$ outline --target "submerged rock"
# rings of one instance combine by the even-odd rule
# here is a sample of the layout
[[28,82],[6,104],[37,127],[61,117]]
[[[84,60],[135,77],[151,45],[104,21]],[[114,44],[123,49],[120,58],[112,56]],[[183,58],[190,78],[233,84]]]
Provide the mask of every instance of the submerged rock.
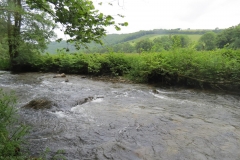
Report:
[[53,102],[46,98],[37,98],[39,99],[35,99],[31,101],[22,107],[26,108],[30,108],[38,110],[39,109],[50,109],[52,107],[53,103]]
[[95,97],[90,96],[89,97],[77,100],[73,105],[73,106],[85,104],[85,103],[90,102],[95,99],[93,98]]
[[53,78],[57,78],[66,77],[65,73],[61,73],[63,74],[58,74],[54,76],[53,77]]
[[155,94],[159,94],[159,92],[155,89],[154,89],[151,91]]

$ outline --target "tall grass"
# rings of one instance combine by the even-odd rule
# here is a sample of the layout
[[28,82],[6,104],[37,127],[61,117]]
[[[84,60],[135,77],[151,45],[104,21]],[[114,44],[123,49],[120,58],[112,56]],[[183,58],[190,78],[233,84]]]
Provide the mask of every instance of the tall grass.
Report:
[[24,137],[27,131],[27,127],[17,124],[17,117],[16,110],[14,106],[16,102],[16,98],[15,97],[12,93],[8,93],[4,92],[0,89],[0,159],[11,159],[15,160],[19,159],[25,159],[27,155],[23,155],[21,151],[21,145],[24,141],[23,137]]
[[65,160],[64,152],[63,150],[59,150],[55,153],[51,155],[50,155],[49,151],[50,151],[47,147],[46,151],[44,151],[36,158],[31,158],[30,153],[26,152],[22,145],[27,143],[25,138],[24,138],[27,134],[29,129],[30,128],[24,125],[23,125],[18,122],[18,116],[17,111],[15,107],[16,101],[16,97],[13,92],[4,92],[1,88],[0,91],[0,160],[31,160],[36,159],[40,160],[55,159],[60,159]]

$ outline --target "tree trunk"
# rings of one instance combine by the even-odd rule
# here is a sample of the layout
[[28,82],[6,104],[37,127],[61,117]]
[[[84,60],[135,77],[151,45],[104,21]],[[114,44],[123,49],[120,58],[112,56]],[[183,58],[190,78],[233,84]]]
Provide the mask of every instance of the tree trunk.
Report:
[[13,69],[15,68],[16,62],[15,58],[18,57],[19,53],[20,36],[21,25],[22,17],[20,11],[21,13],[21,0],[10,0],[7,2],[14,4],[15,8],[15,10],[14,12],[10,11],[8,13],[8,44],[9,52],[11,67]]
[[[8,46],[9,50],[8,50],[10,58],[10,62],[12,65],[13,55],[13,44],[12,46],[13,43],[12,36],[13,38],[12,33],[12,23],[11,22],[12,12],[8,12],[7,28],[8,36]],[[10,3],[12,2],[9,0],[9,4]]]

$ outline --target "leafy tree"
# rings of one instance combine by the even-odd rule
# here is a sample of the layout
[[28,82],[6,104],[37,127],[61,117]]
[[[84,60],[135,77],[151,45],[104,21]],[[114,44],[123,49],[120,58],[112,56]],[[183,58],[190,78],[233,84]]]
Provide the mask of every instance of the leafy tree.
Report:
[[78,50],[83,45],[92,41],[99,43],[101,43],[100,38],[106,34],[105,26],[114,25],[117,30],[119,30],[121,25],[126,27],[127,23],[120,23],[116,24],[112,16],[99,13],[94,7],[92,1],[88,0],[18,0],[3,0],[0,3],[0,19],[4,21],[5,26],[4,27],[7,32],[8,51],[11,61],[12,66],[25,61],[23,57],[28,58],[25,53],[36,53],[40,49],[45,49],[47,43],[54,35],[55,24],[61,24],[63,31],[70,37],[67,42],[76,42],[75,46]]
[[12,69],[19,63],[25,63],[27,58],[28,58],[34,54],[40,49],[42,50],[46,48],[46,45],[49,40],[48,38],[54,36],[53,27],[55,26],[49,16],[45,12],[41,12],[41,10],[33,9],[28,5],[26,1],[22,0],[3,0],[0,4],[0,16],[3,22],[4,22],[3,29],[6,33],[5,37],[6,37],[5,41],[8,47],[7,50],[11,63]]
[[154,52],[160,52],[164,50],[165,50],[163,43],[166,42],[168,42],[163,40],[164,37],[168,38],[167,36],[163,36],[163,37],[155,38],[153,41],[153,45],[151,51]]
[[201,37],[198,42],[197,47],[196,45],[197,50],[212,50],[216,49],[216,34],[213,32],[208,32],[206,33],[202,36]]
[[171,36],[162,36],[162,37],[154,39],[154,41],[153,41],[155,45],[159,45],[160,46],[165,50],[170,50],[172,47],[173,43],[171,39]]
[[145,39],[143,40],[142,40],[136,43],[135,47],[137,52],[140,53],[143,51],[150,51],[153,46],[153,44],[149,39]]
[[235,49],[239,49],[240,47],[240,24],[236,26],[234,26],[224,30],[217,35],[216,39],[216,43],[219,48],[224,48],[225,46],[229,48]]
[[181,46],[181,40],[180,36],[176,35],[175,35],[171,38],[173,43],[172,48],[180,48]]
[[7,38],[6,40],[7,36],[7,31],[5,27],[6,26],[6,22],[1,15],[1,9],[0,12],[0,38],[1,36],[0,41],[0,53],[1,53],[0,55],[0,59],[6,58],[8,57],[6,53],[7,53],[7,40],[6,42]]
[[190,38],[188,36],[184,35],[177,35],[171,36],[172,35],[168,36],[163,36],[159,38],[157,38],[153,40],[153,44],[154,44],[152,48],[152,51],[157,52],[164,50],[169,50],[175,48],[183,48],[188,47],[188,46],[190,42]]
[[172,48],[184,48],[188,47],[188,46],[190,43],[190,38],[188,36],[184,35],[173,35],[175,36],[171,36],[171,38],[173,45],[172,43]]
[[184,35],[180,35],[179,34],[180,38],[181,47],[184,48],[188,47],[191,42],[191,40],[188,36]]
[[126,42],[128,43],[123,43],[115,45],[113,47],[114,52],[127,53],[131,53],[135,51],[134,45],[133,47],[130,43]]

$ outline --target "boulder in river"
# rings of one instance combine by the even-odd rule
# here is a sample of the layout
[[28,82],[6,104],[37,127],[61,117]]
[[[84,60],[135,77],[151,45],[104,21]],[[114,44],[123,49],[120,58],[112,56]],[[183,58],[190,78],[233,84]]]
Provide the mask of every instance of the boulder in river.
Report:
[[64,73],[60,74],[58,74],[54,76],[53,77],[53,78],[57,78],[66,77],[66,74]]
[[85,103],[90,102],[95,98],[90,96],[88,97],[83,99],[77,100],[75,105],[81,105]]
[[38,110],[39,109],[50,109],[52,107],[53,103],[53,102],[46,98],[37,98],[39,99],[35,99],[31,101],[22,107],[26,108],[30,108]]

